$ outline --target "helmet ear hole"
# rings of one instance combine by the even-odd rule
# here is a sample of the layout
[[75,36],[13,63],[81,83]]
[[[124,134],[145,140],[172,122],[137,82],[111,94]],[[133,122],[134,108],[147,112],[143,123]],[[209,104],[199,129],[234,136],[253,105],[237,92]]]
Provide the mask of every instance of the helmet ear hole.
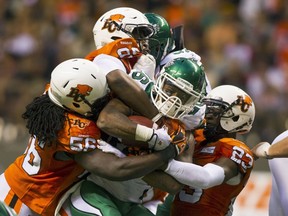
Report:
[[75,103],[72,104],[77,108],[81,107],[80,106],[79,104]]
[[237,116],[235,116],[231,119],[235,122],[237,122],[239,120],[240,116],[238,114]]

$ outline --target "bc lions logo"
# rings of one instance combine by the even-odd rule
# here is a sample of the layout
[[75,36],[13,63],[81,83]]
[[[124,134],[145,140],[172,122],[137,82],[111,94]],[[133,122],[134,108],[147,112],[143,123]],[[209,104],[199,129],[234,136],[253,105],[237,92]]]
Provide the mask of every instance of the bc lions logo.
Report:
[[121,22],[122,22],[125,17],[124,15],[120,14],[114,14],[116,15],[111,15],[109,19],[112,21]]
[[83,101],[83,100],[86,96],[90,95],[90,94],[93,89],[93,88],[87,85],[84,85],[78,84],[77,87],[71,87],[70,92],[70,93],[65,96],[70,97],[72,97],[75,102],[79,102]]
[[110,32],[114,32],[117,28],[117,27],[114,23],[114,22],[118,23],[122,23],[122,22],[125,17],[124,15],[120,14],[114,14],[110,16],[109,19],[106,20],[102,28],[102,30],[106,29]]
[[241,111],[246,112],[248,111],[249,107],[253,105],[253,101],[252,100],[248,95],[244,95],[244,98],[241,94],[241,96],[236,96],[238,97],[237,101],[237,105],[240,105],[241,109]]

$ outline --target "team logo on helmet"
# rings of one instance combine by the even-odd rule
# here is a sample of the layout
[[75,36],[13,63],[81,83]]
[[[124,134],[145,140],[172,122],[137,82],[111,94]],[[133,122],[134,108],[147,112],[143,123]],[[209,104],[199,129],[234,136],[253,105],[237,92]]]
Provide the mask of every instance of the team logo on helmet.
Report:
[[80,102],[84,100],[87,95],[88,97],[93,89],[93,88],[88,85],[86,85],[78,84],[77,87],[71,87],[70,89],[70,93],[66,95],[68,97],[72,97],[75,102]]
[[117,28],[117,24],[116,26],[115,23],[122,23],[122,22],[125,17],[124,15],[120,14],[115,14],[111,15],[107,20],[105,20],[104,26],[103,24],[102,30],[106,29],[110,32],[114,32]]
[[111,21],[122,22],[125,17],[124,15],[120,14],[113,14],[115,15],[111,15],[109,19],[110,19]]
[[241,108],[240,108],[242,112],[247,112],[252,105],[253,105],[253,101],[252,101],[251,97],[250,97],[247,95],[238,95],[237,97],[238,99],[236,101],[236,105],[240,105]]

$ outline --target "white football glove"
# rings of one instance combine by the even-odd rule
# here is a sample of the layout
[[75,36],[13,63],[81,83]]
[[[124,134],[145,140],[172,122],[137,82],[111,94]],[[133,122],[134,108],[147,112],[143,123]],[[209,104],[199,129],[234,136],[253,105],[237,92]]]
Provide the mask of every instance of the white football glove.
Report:
[[146,75],[148,75],[151,80],[154,80],[154,75],[156,67],[156,61],[154,57],[152,55],[148,54],[142,54],[138,60],[135,64],[133,68],[134,69],[143,71]]
[[104,141],[99,139],[98,141],[97,139],[97,141],[99,145],[97,147],[104,152],[108,153],[112,153],[121,158],[126,157],[126,155],[119,150],[108,143]]
[[269,144],[271,143],[265,142],[261,142],[259,143],[255,146],[252,149],[253,154],[258,157],[261,158],[265,158],[269,159],[269,149],[271,145]]
[[189,130],[191,130],[195,128],[201,124],[202,124],[203,121],[205,116],[206,105],[202,105],[199,110],[194,114],[188,114],[181,116],[179,120],[184,124],[186,129]]
[[147,142],[148,142],[150,150],[151,149],[153,149],[157,151],[162,150],[169,146],[170,142],[172,141],[171,138],[168,133],[167,129],[161,128],[153,131],[153,133],[151,137]]

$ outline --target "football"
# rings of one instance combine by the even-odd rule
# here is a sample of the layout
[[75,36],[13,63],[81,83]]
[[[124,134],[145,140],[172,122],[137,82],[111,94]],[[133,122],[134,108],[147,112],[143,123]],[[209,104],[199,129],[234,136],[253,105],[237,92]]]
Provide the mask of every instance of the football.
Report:
[[[146,126],[150,128],[157,127],[157,125],[151,120],[143,116],[133,115],[128,117],[130,120],[138,124],[140,124]],[[131,140],[124,140],[123,138],[122,143],[123,144],[127,146],[139,147],[144,148],[148,148],[148,144],[147,142]]]

